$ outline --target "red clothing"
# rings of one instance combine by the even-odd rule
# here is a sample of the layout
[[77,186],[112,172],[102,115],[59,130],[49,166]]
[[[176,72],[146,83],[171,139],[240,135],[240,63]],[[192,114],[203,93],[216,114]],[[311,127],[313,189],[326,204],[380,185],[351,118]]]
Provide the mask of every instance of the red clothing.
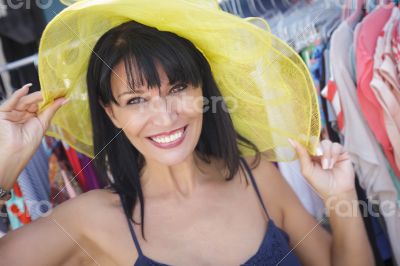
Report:
[[86,178],[82,169],[82,167],[80,163],[78,155],[75,150],[71,147],[63,143],[66,154],[76,176],[76,180],[77,180],[81,188],[84,192],[88,191]]
[[357,94],[363,114],[369,126],[381,145],[390,164],[397,176],[400,176],[400,172],[395,162],[393,149],[386,131],[384,121],[383,110],[370,86],[373,75],[373,59],[375,51],[377,39],[387,21],[391,15],[392,11],[393,5],[386,5],[378,8],[368,15],[364,19],[360,24],[358,34],[356,40],[356,55],[357,89]]

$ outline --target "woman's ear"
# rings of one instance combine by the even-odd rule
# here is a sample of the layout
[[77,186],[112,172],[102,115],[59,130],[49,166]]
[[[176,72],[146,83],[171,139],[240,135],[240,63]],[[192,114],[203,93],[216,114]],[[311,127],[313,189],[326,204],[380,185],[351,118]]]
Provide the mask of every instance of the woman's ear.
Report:
[[115,127],[120,128],[121,128],[118,121],[115,117],[111,104],[104,105],[99,99],[99,103],[102,107],[114,125]]

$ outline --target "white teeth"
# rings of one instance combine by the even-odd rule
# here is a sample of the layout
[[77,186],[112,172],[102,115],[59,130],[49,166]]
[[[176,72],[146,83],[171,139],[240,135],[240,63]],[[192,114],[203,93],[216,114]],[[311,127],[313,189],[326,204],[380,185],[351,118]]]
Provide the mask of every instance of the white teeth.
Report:
[[183,130],[180,131],[165,137],[160,137],[150,138],[154,141],[158,143],[168,143],[176,140],[182,137],[183,133]]

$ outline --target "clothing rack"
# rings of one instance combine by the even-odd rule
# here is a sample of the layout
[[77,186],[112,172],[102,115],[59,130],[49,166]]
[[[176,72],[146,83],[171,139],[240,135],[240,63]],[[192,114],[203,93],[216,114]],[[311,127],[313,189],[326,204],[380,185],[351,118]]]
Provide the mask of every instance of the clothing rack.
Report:
[[26,65],[33,64],[34,64],[37,69],[38,63],[38,55],[36,52],[36,54],[29,56],[7,64],[3,66],[0,66],[0,73],[1,73],[19,68]]
[[4,65],[0,66],[0,91],[1,89],[0,95],[0,99],[3,98],[7,98],[7,96],[11,95],[12,92],[10,87],[5,85],[3,80],[1,76],[2,73],[18,69],[18,68],[23,67],[27,65],[34,64],[34,65],[37,70],[38,66],[38,55],[37,53],[30,56],[8,63]]

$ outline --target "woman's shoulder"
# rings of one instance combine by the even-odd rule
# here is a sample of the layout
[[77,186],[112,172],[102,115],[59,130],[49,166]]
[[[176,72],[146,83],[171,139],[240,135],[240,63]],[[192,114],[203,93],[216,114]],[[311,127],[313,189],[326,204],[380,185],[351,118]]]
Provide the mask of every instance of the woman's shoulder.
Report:
[[258,158],[254,155],[255,156],[242,156],[250,167],[254,177],[256,177],[255,178],[257,182],[259,178],[261,182],[266,182],[266,180],[274,181],[272,180],[274,179],[282,177],[279,171],[273,162],[270,161],[264,154],[260,153],[260,155]]
[[119,198],[118,194],[109,189],[94,189],[83,193],[76,197],[68,200],[60,205],[59,204],[60,208],[73,207],[79,209],[84,209],[88,208],[95,209],[104,207],[108,207],[115,204],[119,202]]
[[119,196],[117,193],[110,189],[105,188],[103,189],[94,189],[84,193],[75,198],[78,199],[82,203],[90,205],[93,204],[100,205],[104,205],[106,206],[114,204],[119,203]]
[[96,189],[83,193],[76,197],[66,201],[51,210],[51,215],[56,216],[61,219],[66,223],[70,224],[71,227],[80,227],[80,230],[85,230],[86,225],[89,228],[94,219],[100,218],[105,216],[104,213],[111,214],[111,213],[120,211],[120,203],[118,194],[115,193],[107,189]]
[[281,220],[283,217],[283,212],[286,200],[284,196],[287,192],[291,189],[286,181],[275,164],[269,160],[266,156],[261,154],[260,159],[257,161],[255,156],[248,156],[244,157],[244,158],[250,167],[256,183],[261,195],[264,204],[268,210],[269,214],[273,217],[277,225],[281,224]]

